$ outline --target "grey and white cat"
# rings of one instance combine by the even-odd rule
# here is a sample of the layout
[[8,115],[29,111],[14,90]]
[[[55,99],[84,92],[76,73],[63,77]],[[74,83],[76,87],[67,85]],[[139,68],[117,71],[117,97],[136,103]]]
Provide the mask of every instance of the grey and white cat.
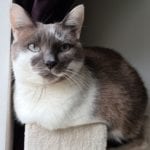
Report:
[[14,106],[18,120],[23,123],[36,123],[46,128],[51,130],[96,122],[102,122],[106,124],[108,128],[108,138],[116,140],[119,142],[136,138],[140,135],[144,122],[144,114],[147,102],[147,97],[146,90],[141,79],[133,67],[132,68],[120,54],[109,49],[103,48],[83,48],[79,40],[84,17],[84,6],[80,5],[74,8],[61,22],[57,22],[53,24],[43,24],[38,22],[34,22],[19,5],[13,4],[10,13],[11,22],[14,38],[11,48],[13,68],[15,79]]

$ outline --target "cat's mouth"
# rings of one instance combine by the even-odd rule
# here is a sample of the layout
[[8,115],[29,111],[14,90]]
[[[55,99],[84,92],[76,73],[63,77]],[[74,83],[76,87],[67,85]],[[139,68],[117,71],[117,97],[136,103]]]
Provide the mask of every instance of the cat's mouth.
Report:
[[45,79],[50,83],[58,83],[59,81],[66,80],[71,80],[72,76],[75,74],[74,71],[73,71],[70,69],[66,69],[68,68],[61,70],[54,69],[50,70],[45,70],[38,72],[39,75],[44,79]]
[[42,78],[50,81],[51,82],[58,82],[60,80],[65,79],[65,74],[67,74],[63,71],[59,71],[52,69],[54,70],[43,70],[37,73],[42,77]]

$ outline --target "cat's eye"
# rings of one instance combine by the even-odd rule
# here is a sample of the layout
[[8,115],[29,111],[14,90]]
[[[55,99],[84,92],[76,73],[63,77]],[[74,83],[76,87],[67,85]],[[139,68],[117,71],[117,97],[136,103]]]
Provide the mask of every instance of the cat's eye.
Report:
[[32,43],[28,45],[28,49],[33,52],[39,52],[40,50],[40,48],[33,43]]
[[62,44],[61,47],[61,51],[67,51],[71,49],[72,47],[72,45],[68,43],[64,43],[66,44]]

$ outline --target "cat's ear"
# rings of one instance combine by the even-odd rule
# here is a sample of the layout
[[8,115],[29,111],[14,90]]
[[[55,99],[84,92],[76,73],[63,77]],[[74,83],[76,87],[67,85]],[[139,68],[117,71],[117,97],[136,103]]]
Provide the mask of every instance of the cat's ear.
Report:
[[10,9],[10,21],[12,29],[14,36],[15,37],[16,37],[18,33],[22,31],[22,30],[26,28],[26,29],[29,28],[33,28],[35,25],[32,20],[29,16],[27,12],[20,6],[16,4],[12,4],[12,5]]
[[71,29],[76,35],[78,40],[80,37],[81,29],[83,24],[84,18],[84,5],[81,4],[81,5],[76,6],[75,8],[71,10],[63,20],[63,22],[62,20],[63,25]]

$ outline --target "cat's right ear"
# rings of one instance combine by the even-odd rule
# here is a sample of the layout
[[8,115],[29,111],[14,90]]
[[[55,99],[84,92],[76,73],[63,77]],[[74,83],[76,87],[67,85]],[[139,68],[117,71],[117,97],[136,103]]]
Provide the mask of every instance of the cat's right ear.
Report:
[[10,9],[10,20],[11,26],[13,33],[14,38],[18,38],[20,32],[21,32],[25,29],[27,29],[35,27],[35,25],[31,18],[30,18],[28,14],[22,7],[18,5],[13,3]]
[[68,13],[65,17],[62,22],[63,26],[64,26],[71,29],[71,32],[74,32],[77,39],[81,38],[80,37],[81,29],[83,24],[84,18],[84,5],[81,4],[77,6]]

